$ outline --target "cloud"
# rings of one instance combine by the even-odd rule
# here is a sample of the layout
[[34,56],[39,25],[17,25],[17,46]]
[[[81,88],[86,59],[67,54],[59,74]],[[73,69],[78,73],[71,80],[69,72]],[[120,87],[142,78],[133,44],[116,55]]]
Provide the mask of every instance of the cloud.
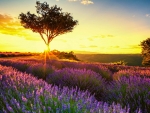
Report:
[[105,37],[115,37],[112,35],[108,35]]
[[91,48],[97,48],[99,46],[93,45],[88,46]]
[[9,15],[4,14],[0,14],[0,32],[1,34],[10,35],[16,36],[23,37],[28,40],[40,40],[37,38],[35,38],[30,35],[30,34],[33,32],[22,27],[19,21],[20,20],[16,20],[18,19],[12,17]]
[[81,3],[85,5],[89,4],[93,4],[95,3],[90,0],[82,0]]
[[86,45],[88,46],[84,45],[80,45],[80,48],[85,49],[89,49],[94,48],[92,49],[97,48],[99,47],[96,45]]
[[110,48],[120,48],[120,46],[110,46]]
[[67,1],[73,2],[80,1],[80,3],[86,5],[90,4],[94,4],[95,3],[91,0],[69,0]]
[[122,49],[130,49],[135,50],[136,49],[140,49],[142,47],[139,45],[129,45],[120,47]]
[[20,32],[22,28],[23,29],[20,24],[20,23],[15,20],[16,19],[8,15],[2,14],[0,14],[0,33],[5,34],[7,34],[14,35],[18,33],[19,30]]
[[80,45],[80,48],[86,48],[88,47],[84,45]]
[[149,17],[150,17],[150,14],[147,14],[144,16]]
[[107,34],[109,35],[99,35],[93,36],[88,38],[88,40],[93,41],[93,39],[98,38],[113,38],[115,36],[113,35]]
[[4,24],[3,23],[12,21],[14,19],[12,17],[8,15],[4,15],[0,14],[0,24]]
[[67,0],[70,1],[80,1],[78,0]]
[[140,49],[142,47],[139,45],[129,45],[129,48],[134,49]]
[[115,36],[109,34],[107,35],[102,35],[94,36],[94,38],[111,38]]
[[93,38],[94,37],[89,37],[88,40],[90,41],[94,41]]

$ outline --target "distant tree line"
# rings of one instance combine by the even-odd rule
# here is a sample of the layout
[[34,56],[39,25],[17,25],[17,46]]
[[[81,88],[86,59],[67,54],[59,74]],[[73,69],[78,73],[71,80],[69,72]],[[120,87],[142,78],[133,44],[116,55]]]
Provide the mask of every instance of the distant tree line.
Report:
[[75,56],[73,51],[67,52],[61,52],[57,50],[53,50],[52,52],[51,50],[51,53],[60,59],[66,59],[79,61],[79,60],[76,56],[76,54]]

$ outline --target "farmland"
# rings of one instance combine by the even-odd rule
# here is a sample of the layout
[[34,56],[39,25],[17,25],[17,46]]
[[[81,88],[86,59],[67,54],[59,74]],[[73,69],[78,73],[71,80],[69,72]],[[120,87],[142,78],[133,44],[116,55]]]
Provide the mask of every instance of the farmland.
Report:
[[99,113],[134,113],[149,113],[150,111],[149,104],[150,106],[150,68],[146,67],[130,66],[124,66],[114,65],[106,63],[91,63],[78,61],[60,60],[47,60],[46,64],[43,59],[36,57],[28,57],[23,58],[19,57],[6,59],[4,58],[0,60],[0,111],[5,112],[19,112],[26,113],[30,112],[51,113]]
[[76,54],[77,57],[81,60],[90,62],[94,62],[107,63],[111,63],[120,61],[124,61],[127,62],[127,65],[132,66],[142,66],[142,55],[140,54]]

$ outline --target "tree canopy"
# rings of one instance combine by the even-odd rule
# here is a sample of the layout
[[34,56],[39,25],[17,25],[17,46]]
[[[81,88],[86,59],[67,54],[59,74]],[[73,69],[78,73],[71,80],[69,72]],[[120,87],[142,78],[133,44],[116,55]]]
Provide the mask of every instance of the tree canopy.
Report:
[[142,52],[143,60],[142,64],[148,66],[150,66],[150,38],[147,38],[147,39],[141,42]]
[[78,23],[78,21],[77,20],[73,20],[73,18],[70,13],[66,12],[62,12],[62,10],[59,6],[58,8],[57,5],[50,7],[49,6],[47,3],[48,2],[40,3],[38,0],[36,3],[36,11],[38,15],[32,14],[29,12],[25,13],[27,14],[21,13],[19,16],[20,21],[23,27],[29,29],[30,29],[34,32],[39,33],[41,37],[44,41],[45,43],[48,47],[49,49],[49,45],[50,43],[56,36],[64,34],[68,32],[71,32]]

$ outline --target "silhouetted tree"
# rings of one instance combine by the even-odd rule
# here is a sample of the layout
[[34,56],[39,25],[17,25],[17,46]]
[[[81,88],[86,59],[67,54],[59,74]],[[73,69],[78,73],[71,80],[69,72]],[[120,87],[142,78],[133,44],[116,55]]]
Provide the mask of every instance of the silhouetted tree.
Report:
[[38,0],[36,3],[36,11],[38,15],[32,14],[29,12],[26,13],[28,14],[21,13],[19,16],[20,21],[23,27],[30,29],[34,32],[39,33],[41,37],[44,41],[44,42],[47,46],[49,51],[50,51],[49,45],[50,43],[56,36],[67,33],[67,32],[71,32],[73,29],[78,23],[78,21],[77,20],[73,20],[73,17],[69,14],[71,13],[66,12],[62,12],[62,10],[59,6],[58,8],[57,5],[50,7],[49,6],[47,3],[48,2],[40,3]]
[[143,59],[142,64],[146,66],[150,66],[150,38],[147,38],[147,39],[141,42],[142,52]]

